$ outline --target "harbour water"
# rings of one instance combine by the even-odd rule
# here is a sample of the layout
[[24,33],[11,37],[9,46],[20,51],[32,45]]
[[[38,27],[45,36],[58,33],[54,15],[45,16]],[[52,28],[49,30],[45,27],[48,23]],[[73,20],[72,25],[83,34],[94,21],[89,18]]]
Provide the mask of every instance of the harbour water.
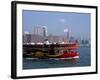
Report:
[[89,45],[88,47],[86,46],[82,46],[84,47],[79,47],[79,49],[77,50],[80,55],[79,59],[67,60],[59,60],[45,59],[41,59],[33,60],[35,59],[31,60],[27,59],[23,59],[23,69],[34,69],[49,68],[53,68],[68,67],[75,67],[90,66],[91,64],[91,54],[90,50],[91,52]]

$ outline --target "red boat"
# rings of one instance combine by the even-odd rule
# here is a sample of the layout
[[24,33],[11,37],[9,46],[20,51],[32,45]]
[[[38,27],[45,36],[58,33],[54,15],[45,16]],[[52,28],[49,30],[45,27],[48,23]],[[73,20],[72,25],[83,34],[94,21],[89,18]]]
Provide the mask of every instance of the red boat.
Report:
[[73,43],[61,44],[47,44],[49,45],[45,44],[37,44],[31,45],[32,44],[25,45],[24,43],[23,47],[25,49],[23,49],[25,53],[26,51],[26,54],[23,54],[27,56],[28,54],[28,57],[37,58],[43,58],[41,59],[46,58],[61,59],[74,59],[79,58],[79,53],[77,51],[78,45],[77,41]]
[[[59,44],[59,46],[56,45],[53,45],[54,48],[55,48],[54,51],[55,51],[55,54],[46,54],[47,57],[49,57],[49,58],[59,58],[59,59],[76,59],[76,58],[79,58],[79,53],[76,51],[78,47],[78,43],[76,42],[75,43],[69,43],[69,44]],[[59,52],[58,54],[56,51],[58,50]],[[56,47],[56,48],[55,47]]]

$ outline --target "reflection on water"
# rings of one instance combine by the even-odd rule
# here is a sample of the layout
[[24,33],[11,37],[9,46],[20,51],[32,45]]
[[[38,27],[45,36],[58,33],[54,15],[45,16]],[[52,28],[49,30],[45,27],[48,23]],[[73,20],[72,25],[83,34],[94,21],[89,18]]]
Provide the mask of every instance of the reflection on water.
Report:
[[79,59],[71,59],[61,60],[47,59],[23,59],[23,69],[33,69],[48,68],[52,68],[67,67],[73,67],[86,66],[90,66],[90,61],[91,63],[90,58],[91,60],[90,55],[90,47],[82,47],[78,49],[78,51],[80,55]]

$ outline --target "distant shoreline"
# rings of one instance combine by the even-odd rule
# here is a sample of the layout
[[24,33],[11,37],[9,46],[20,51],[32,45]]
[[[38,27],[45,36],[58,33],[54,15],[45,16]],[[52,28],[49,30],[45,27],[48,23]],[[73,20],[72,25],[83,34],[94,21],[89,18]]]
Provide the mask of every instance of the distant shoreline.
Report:
[[78,45],[78,47],[90,47],[90,45]]

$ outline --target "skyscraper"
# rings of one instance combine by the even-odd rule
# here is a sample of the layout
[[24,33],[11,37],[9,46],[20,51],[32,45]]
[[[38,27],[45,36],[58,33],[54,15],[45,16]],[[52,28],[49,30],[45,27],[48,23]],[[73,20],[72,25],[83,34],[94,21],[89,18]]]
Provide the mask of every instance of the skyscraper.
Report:
[[41,26],[35,26],[34,28],[33,26],[32,34],[37,35],[41,35],[42,37],[43,31]]
[[43,35],[44,37],[48,36],[47,31],[47,27],[45,26],[43,26],[42,30],[43,28]]
[[33,28],[32,34],[37,35],[43,36],[47,36],[47,30],[46,26],[42,26],[38,25],[34,27]]

